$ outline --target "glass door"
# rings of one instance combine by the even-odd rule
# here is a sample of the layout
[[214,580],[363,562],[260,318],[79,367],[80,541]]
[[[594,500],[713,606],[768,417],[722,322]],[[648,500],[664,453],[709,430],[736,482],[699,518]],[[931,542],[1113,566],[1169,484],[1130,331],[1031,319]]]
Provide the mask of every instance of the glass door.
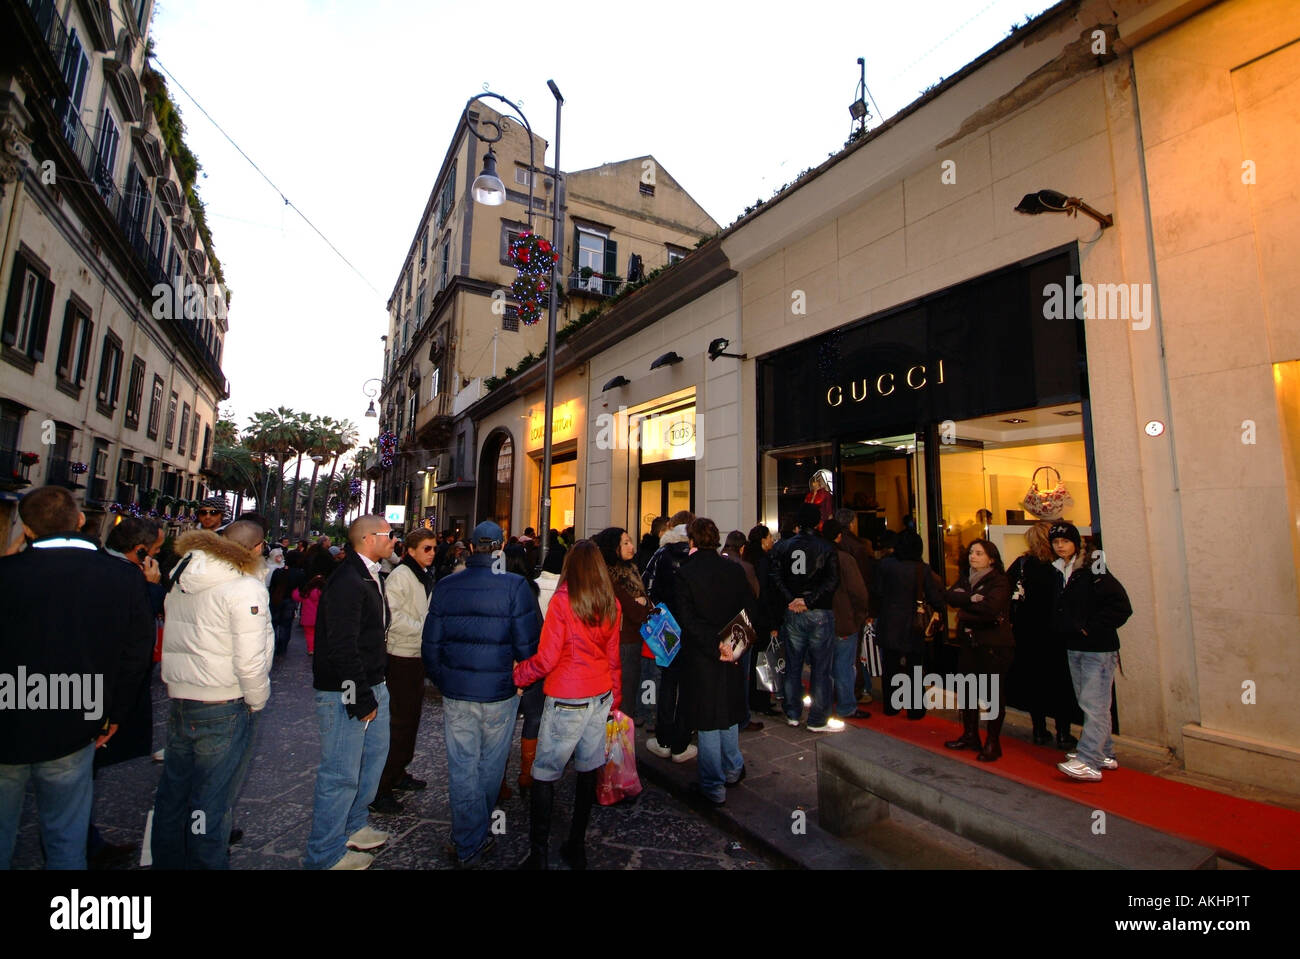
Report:
[[924,472],[922,466],[924,449],[915,434],[904,434],[841,442],[840,448],[840,481],[837,496],[840,505],[857,512],[859,535],[879,549],[883,540],[911,525],[925,539],[926,529],[924,511],[919,505],[925,502]]
[[639,535],[649,533],[654,519],[661,515],[670,517],[681,510],[694,510],[694,460],[688,460],[644,465],[640,469],[638,517]]

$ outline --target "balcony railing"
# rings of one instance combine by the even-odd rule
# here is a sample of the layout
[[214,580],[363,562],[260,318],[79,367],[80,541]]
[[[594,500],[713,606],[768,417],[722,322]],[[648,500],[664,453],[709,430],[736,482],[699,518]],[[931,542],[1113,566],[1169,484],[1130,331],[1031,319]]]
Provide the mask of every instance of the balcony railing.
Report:
[[71,461],[63,458],[51,458],[46,481],[47,485],[59,485],[71,489],[81,488],[76,475],[70,469]]
[[68,31],[52,0],[27,0],[27,5],[35,21],[38,31],[44,40],[56,65],[61,67],[68,36]]
[[614,295],[623,283],[623,279],[616,276],[609,276],[598,273],[593,273],[585,277],[579,272],[569,274],[568,280],[568,290],[573,293],[593,297],[610,297]]
[[0,448],[0,487],[12,489],[27,485],[30,481],[29,472],[31,467],[21,461],[21,451]]

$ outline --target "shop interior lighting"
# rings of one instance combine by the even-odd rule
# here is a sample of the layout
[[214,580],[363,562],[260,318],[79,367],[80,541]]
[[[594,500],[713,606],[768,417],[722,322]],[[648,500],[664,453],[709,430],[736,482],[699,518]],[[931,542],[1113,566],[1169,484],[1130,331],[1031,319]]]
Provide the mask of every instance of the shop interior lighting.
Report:
[[1028,215],[1035,215],[1046,212],[1061,213],[1073,216],[1080,212],[1096,220],[1103,229],[1113,225],[1113,216],[1101,213],[1077,197],[1070,197],[1052,189],[1043,189],[1034,193],[1026,194],[1015,208],[1016,212]]
[[674,364],[682,362],[683,358],[678,355],[675,351],[669,351],[656,359],[650,366],[650,370],[652,371],[664,366],[670,366]]
[[1059,411],[1055,412],[1055,415],[1066,417],[1072,417],[1081,415],[1080,411],[1069,409],[1070,410]]
[[1014,417],[1002,419],[1002,422],[1012,424],[1022,424],[1028,422],[1028,420],[1024,418]]
[[631,384],[627,378],[620,374],[608,381],[602,388],[602,392],[606,392],[613,389],[625,386]]

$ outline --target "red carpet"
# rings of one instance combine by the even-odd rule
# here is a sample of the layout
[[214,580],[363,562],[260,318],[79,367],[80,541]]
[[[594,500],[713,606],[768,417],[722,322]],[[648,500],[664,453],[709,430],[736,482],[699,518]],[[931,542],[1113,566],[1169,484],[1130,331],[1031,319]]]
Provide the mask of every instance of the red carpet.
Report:
[[954,759],[969,762],[994,774],[1218,850],[1225,859],[1271,869],[1300,869],[1300,812],[1226,795],[1214,791],[1131,770],[1104,771],[1101,782],[1080,782],[1069,779],[1055,767],[1065,757],[1054,748],[1038,747],[1004,735],[1001,740],[1004,756],[994,763],[977,763],[974,752],[947,750],[942,743],[960,733],[959,725],[930,714],[920,721],[908,721],[903,713],[892,717],[884,716],[875,704],[870,720],[848,720],[850,725],[873,729]]

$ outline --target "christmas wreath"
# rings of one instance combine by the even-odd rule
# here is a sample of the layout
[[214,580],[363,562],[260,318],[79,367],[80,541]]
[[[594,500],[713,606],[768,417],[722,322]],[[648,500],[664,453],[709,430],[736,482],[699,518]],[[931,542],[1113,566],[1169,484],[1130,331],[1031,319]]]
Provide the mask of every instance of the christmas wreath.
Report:
[[558,255],[547,240],[529,231],[524,231],[512,242],[509,249],[510,260],[517,270],[517,275],[512,285],[512,292],[519,303],[518,314],[521,321],[530,326],[538,322],[550,288],[552,269],[558,259]]

